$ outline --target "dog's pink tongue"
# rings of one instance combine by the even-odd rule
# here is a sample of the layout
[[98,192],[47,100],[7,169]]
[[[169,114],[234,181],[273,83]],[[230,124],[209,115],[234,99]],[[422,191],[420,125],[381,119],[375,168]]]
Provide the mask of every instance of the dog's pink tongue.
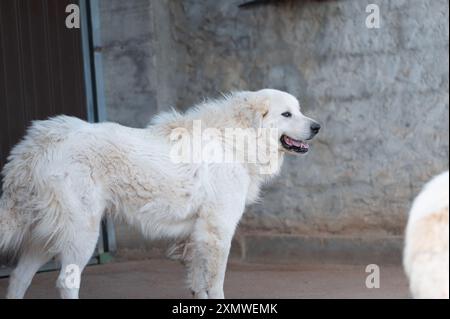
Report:
[[304,143],[300,142],[302,141],[293,140],[292,138],[291,142],[294,146],[299,147],[303,147]]
[[285,139],[287,144],[291,146],[296,146],[296,142],[298,141],[294,141],[296,140],[289,138],[291,137],[286,137],[286,139]]
[[309,145],[308,144],[301,141],[300,141],[286,137],[285,140],[287,144],[293,146],[301,148],[308,149],[309,147]]
[[292,144],[297,147],[305,149],[308,149],[309,147],[309,145],[308,144],[301,141],[296,140],[292,140]]

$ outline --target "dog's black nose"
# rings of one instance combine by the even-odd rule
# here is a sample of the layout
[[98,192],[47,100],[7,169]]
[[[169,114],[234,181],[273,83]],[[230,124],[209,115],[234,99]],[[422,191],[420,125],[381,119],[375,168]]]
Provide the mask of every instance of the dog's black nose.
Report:
[[321,125],[319,123],[315,122],[314,121],[311,125],[311,130],[313,134],[317,134],[320,130],[321,129]]

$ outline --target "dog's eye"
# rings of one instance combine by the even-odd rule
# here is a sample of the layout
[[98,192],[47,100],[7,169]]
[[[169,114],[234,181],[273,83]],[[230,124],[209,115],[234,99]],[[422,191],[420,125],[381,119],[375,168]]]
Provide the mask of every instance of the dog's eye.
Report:
[[282,116],[287,117],[287,118],[292,117],[292,113],[288,112],[285,112],[281,114]]

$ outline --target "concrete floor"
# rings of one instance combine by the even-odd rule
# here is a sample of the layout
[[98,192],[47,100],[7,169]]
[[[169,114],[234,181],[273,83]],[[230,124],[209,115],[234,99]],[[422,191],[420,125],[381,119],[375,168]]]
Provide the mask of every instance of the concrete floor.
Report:
[[[400,266],[392,266],[380,267],[380,289],[366,289],[365,284],[367,274],[364,266],[334,265],[274,265],[246,264],[231,262],[229,266],[225,283],[225,293],[227,298],[408,298],[408,289],[406,279]],[[88,267],[84,273],[80,296],[82,298],[191,298],[190,294],[184,283],[184,268],[176,262],[165,260],[145,260],[143,261],[120,262]],[[56,272],[37,274],[26,297],[31,298],[54,298],[58,297],[55,286]],[[6,291],[7,279],[0,279],[0,296],[4,296]]]

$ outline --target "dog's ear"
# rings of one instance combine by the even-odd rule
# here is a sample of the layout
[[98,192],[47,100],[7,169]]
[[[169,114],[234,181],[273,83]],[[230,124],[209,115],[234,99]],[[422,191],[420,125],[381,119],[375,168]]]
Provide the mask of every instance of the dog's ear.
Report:
[[254,110],[257,114],[263,118],[266,117],[269,111],[270,102],[268,98],[259,98],[261,99],[257,99],[254,103],[253,101],[252,106]]
[[259,98],[254,101],[252,101],[251,106],[252,111],[254,116],[254,122],[255,120],[253,127],[257,128],[261,128],[262,126],[262,122],[269,112],[270,103],[269,99],[265,98]]
[[268,115],[270,103],[269,105],[269,99],[251,95],[244,97],[237,105],[236,116],[237,122],[244,126],[257,129],[262,127],[262,123],[264,118]]

